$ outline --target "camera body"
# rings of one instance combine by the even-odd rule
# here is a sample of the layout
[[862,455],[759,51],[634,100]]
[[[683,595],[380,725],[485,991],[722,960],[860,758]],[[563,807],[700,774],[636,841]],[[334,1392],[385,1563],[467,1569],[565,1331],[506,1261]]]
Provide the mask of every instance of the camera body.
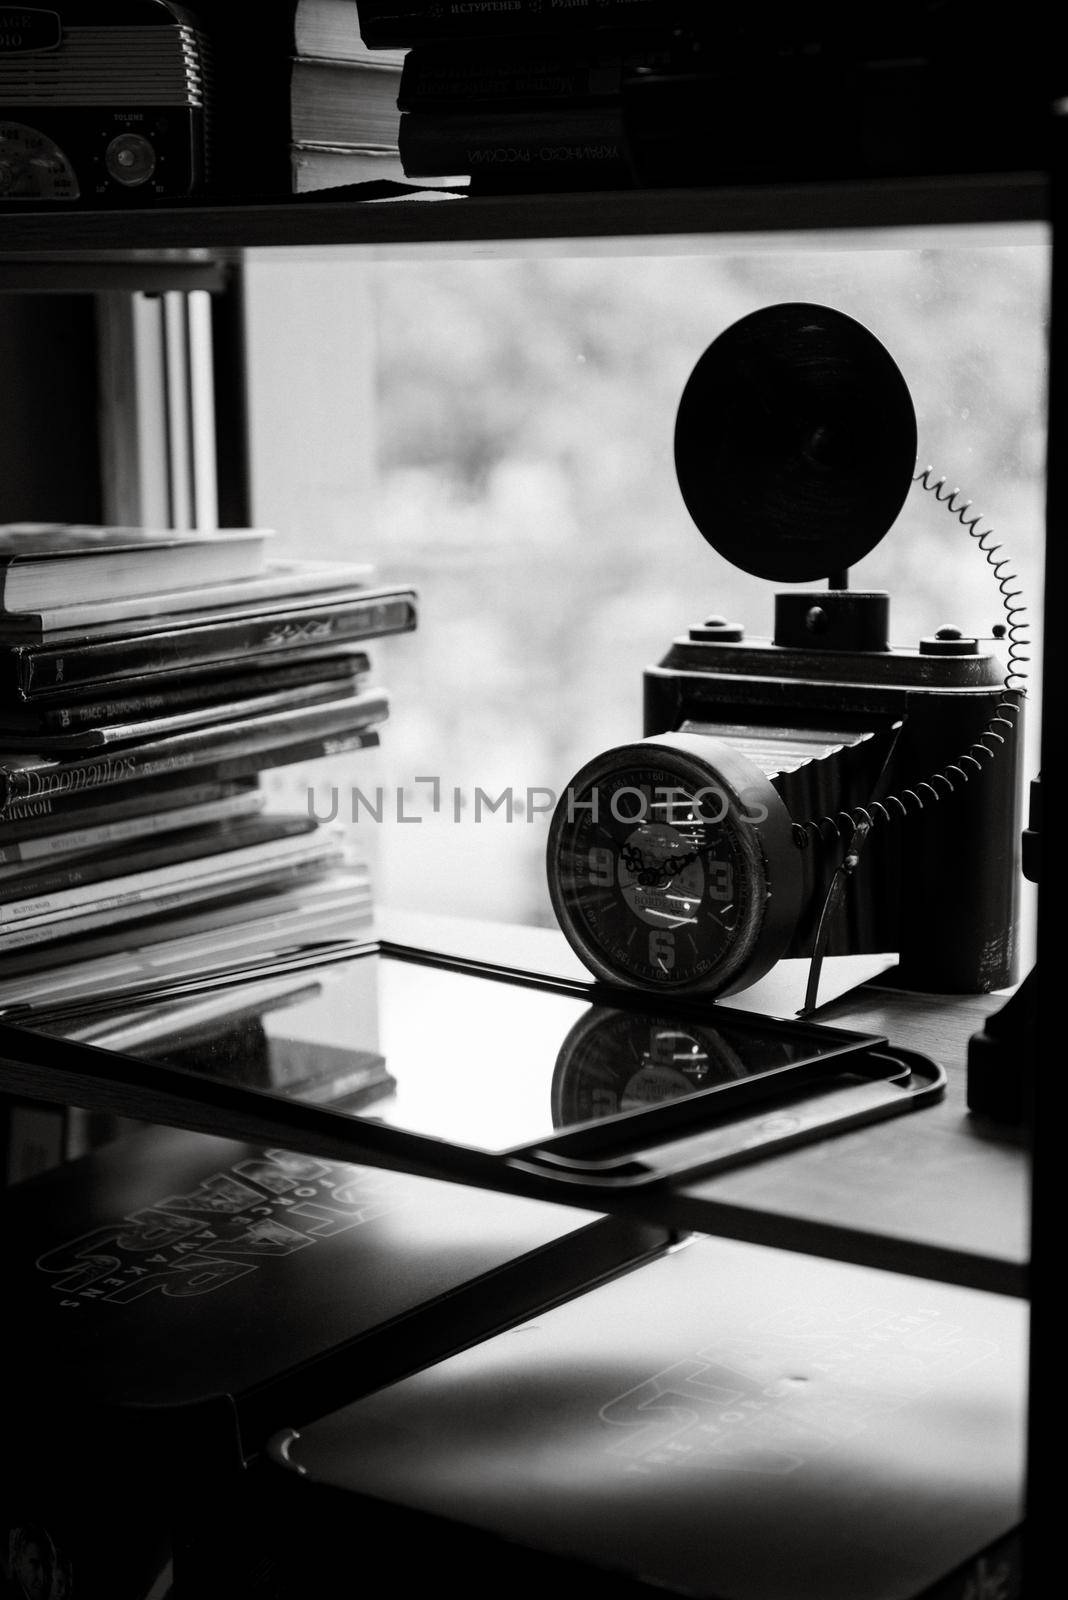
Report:
[[[676,731],[706,736],[749,752],[771,779],[802,839],[802,911],[786,956],[811,956],[821,908],[854,829],[849,815],[860,807],[872,812],[874,795],[896,796],[891,825],[873,827],[839,910],[826,929],[825,955],[898,952],[901,983],[929,992],[987,992],[1015,982],[1020,850],[1020,718],[999,719],[1005,698],[1004,669],[998,657],[950,627],[908,649],[888,647],[888,596],[831,590],[777,594],[773,638],[747,638],[742,627],[714,617],[674,640],[662,661],[644,670],[644,735]],[[996,719],[1002,743],[994,755],[977,741]]]
[[[828,588],[778,591],[772,637],[748,639],[742,626],[715,616],[695,625],[644,673],[644,738],[593,757],[575,775],[553,813],[547,848],[547,886],[562,932],[601,981],[711,998],[748,989],[784,957],[810,958],[808,1006],[813,1005],[825,956],[896,954],[901,983],[928,992],[980,993],[1015,981],[1020,819],[1020,609],[998,550],[930,471],[916,473],[917,422],[908,387],[889,353],[862,324],[831,308],[792,302],[749,313],[712,341],[686,381],[675,421],[675,465],[684,502],[704,539],[735,567],[762,578],[798,586],[825,578]],[[916,483],[953,512],[993,568],[1005,609],[1003,660],[954,626],[910,647],[890,647],[888,594],[851,590],[847,570],[881,541]]]

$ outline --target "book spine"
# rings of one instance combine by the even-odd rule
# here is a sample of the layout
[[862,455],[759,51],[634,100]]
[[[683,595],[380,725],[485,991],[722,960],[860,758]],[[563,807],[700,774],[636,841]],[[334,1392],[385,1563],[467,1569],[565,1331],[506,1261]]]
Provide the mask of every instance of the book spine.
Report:
[[309,740],[270,752],[267,760],[261,755],[231,756],[215,763],[215,770],[220,776],[233,779],[247,776],[272,767],[296,765],[329,757],[334,757],[377,746],[381,740],[377,729],[365,729]]
[[336,858],[332,854],[307,859],[278,862],[243,875],[240,880],[210,877],[155,895],[149,900],[136,900],[122,906],[94,907],[75,917],[34,924],[27,928],[0,929],[0,952],[20,951],[25,947],[73,939],[104,926],[130,921],[157,922],[172,912],[182,912],[191,906],[246,897],[260,889],[278,890],[299,885],[322,875]]
[[[617,28],[646,23],[665,11],[664,0],[356,0],[361,36],[370,48],[400,48],[447,38],[483,38],[489,36],[524,36],[569,33],[601,27]],[[675,5],[668,7],[669,19],[680,8]]]
[[18,691],[28,697],[63,694],[71,685],[118,680],[141,674],[163,673],[210,662],[243,661],[248,657],[291,649],[324,648],[350,641],[410,631],[416,626],[415,595],[401,593],[356,601],[342,607],[308,607],[287,616],[275,614],[220,625],[211,624],[54,647],[14,647],[11,653],[15,663]]
[[[219,886],[219,891],[267,868],[285,865],[288,861],[323,857],[340,849],[336,841],[305,834],[295,839],[272,840],[227,852],[226,859],[213,858],[210,867],[195,860],[108,881],[124,885],[105,894],[92,885],[88,895],[82,890],[69,891],[69,902],[30,914],[22,905],[0,908],[0,926],[15,934],[42,926],[61,927],[81,913],[97,914],[120,910],[131,905],[154,905],[158,897],[173,892],[185,892],[204,884]],[[53,901],[68,900],[66,896],[54,896]]]
[[173,832],[193,826],[250,816],[262,810],[266,802],[266,795],[251,788],[215,802],[182,806],[158,812],[150,812],[118,822],[102,822],[92,826],[48,835],[0,846],[0,886],[7,872],[26,880],[28,864],[100,850],[156,835]]
[[404,111],[462,110],[477,107],[516,107],[528,105],[596,103],[621,96],[623,67],[620,59],[592,58],[583,52],[554,51],[464,52],[424,45],[410,50],[405,57],[398,93],[398,108]]
[[[378,746],[381,738],[376,728],[361,728],[350,732],[315,736],[280,745],[270,750],[220,756],[192,774],[193,778],[212,781],[193,785],[189,791],[166,790],[169,800],[179,793],[196,793],[209,788],[221,789],[239,784],[255,788],[261,772],[286,765],[297,765]],[[80,790],[70,794],[45,795],[13,806],[0,820],[7,824],[12,818],[28,817],[35,829],[51,832],[59,821],[82,813],[87,791]],[[84,815],[100,820],[120,811],[138,815],[153,806],[152,792],[138,784],[136,795],[127,800],[114,799],[112,790],[104,790],[111,797],[103,805],[91,807]],[[27,825],[16,820],[4,832],[9,839]],[[175,773],[169,772],[163,776],[168,785],[175,782]],[[79,802],[68,808],[67,802]]]
[[305,735],[326,738],[368,728],[386,719],[389,703],[385,692],[369,690],[317,709],[306,708],[230,725],[213,725],[140,746],[122,748],[86,759],[59,761],[28,767],[0,768],[0,812],[14,801],[67,792],[92,790],[208,766],[221,773],[232,755],[262,759],[272,750],[285,747]]
[[263,573],[267,530],[221,530],[216,534],[173,534],[161,540],[123,537],[129,530],[114,529],[118,539],[99,539],[99,528],[84,535],[84,542],[64,548],[39,548],[0,557],[0,611],[35,614],[59,606],[73,589],[83,602],[99,598],[105,601],[139,591],[186,587],[192,566],[204,584],[231,582]]
[[3,964],[7,980],[0,985],[0,1002],[5,1008],[36,1000],[87,996],[147,977],[157,978],[161,972],[201,975],[209,968],[226,966],[267,945],[273,950],[304,943],[311,927],[317,941],[332,937],[348,941],[354,928],[373,923],[372,897],[368,881],[355,875],[348,866],[328,863],[326,870],[286,867],[282,875],[274,874],[267,885],[254,886],[255,898],[228,896],[208,907],[184,904],[141,922],[135,943],[124,932],[112,930],[105,916],[105,931],[99,932],[82,922],[75,936],[65,935],[62,952],[33,950],[23,956],[11,951]]
[[268,690],[282,692],[287,689],[351,678],[358,680],[371,669],[369,657],[363,653],[321,662],[305,662],[286,671],[275,671],[267,683],[262,675],[243,675],[239,677],[224,673],[170,688],[82,702],[66,701],[60,706],[47,706],[40,709],[35,719],[41,730],[58,732],[110,722],[146,717],[156,713],[230,702]]
[[200,830],[150,849],[76,862],[47,871],[31,873],[0,884],[0,923],[65,911],[99,897],[103,883],[130,884],[149,881],[147,876],[157,871],[251,847],[260,847],[272,841],[304,835],[315,831],[316,823],[311,816],[273,815],[206,834]]
[[80,828],[115,822],[130,817],[218,800],[237,792],[257,788],[254,778],[232,781],[213,780],[197,772],[189,782],[167,778],[139,785],[135,794],[118,797],[109,793],[102,802],[95,794],[78,791],[67,794],[53,794],[15,803],[0,817],[0,841],[6,846],[54,835],[60,830],[74,825]]
[[559,113],[537,110],[466,116],[461,113],[406,112],[400,119],[399,146],[404,171],[411,177],[456,174],[507,176],[591,171],[629,176],[630,167],[619,108],[573,108]]
[[[344,686],[332,680],[274,693],[259,694],[249,701],[219,701],[211,705],[173,710],[139,720],[37,735],[34,753],[62,758],[80,759],[83,753],[111,747],[147,744],[187,731],[211,728],[232,727],[236,722],[282,710],[323,705],[336,700],[346,691],[356,693],[355,680]],[[24,750],[27,742],[24,735],[0,734],[0,752],[6,749]]]
[[25,611],[0,613],[0,630],[15,633],[25,642],[42,642],[50,634],[67,634],[87,627],[100,629],[105,625],[141,621],[148,625],[155,619],[220,607],[236,606],[281,609],[301,596],[318,597],[321,593],[369,586],[375,569],[369,564],[336,564],[344,570],[329,575],[323,562],[315,573],[274,573],[268,564],[260,575],[213,583],[109,599],[81,600]]

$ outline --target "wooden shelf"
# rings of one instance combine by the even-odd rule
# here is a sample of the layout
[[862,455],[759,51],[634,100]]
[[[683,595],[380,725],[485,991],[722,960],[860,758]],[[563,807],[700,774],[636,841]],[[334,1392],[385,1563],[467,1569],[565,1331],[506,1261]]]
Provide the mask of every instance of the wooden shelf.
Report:
[[225,256],[206,250],[128,251],[124,252],[86,251],[75,254],[42,251],[29,255],[0,255],[0,293],[70,293],[138,291],[145,293],[196,290],[219,291],[225,287],[232,270]]
[[107,252],[146,264],[154,252],[196,249],[226,251],[275,246],[465,244],[531,240],[621,238],[911,228],[1044,222],[1048,212],[1048,183],[1043,172],[962,175],[708,189],[658,189],[585,193],[385,199],[326,198],[325,194],[294,197],[272,203],[219,205],[185,204],[147,210],[73,211],[0,209],[0,257]]

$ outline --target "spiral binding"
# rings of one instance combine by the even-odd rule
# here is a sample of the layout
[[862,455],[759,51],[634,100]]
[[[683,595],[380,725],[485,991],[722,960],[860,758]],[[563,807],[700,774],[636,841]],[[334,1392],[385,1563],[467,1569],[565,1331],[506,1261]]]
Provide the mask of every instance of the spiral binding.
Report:
[[928,466],[911,480],[936,498],[976,542],[994,572],[1006,617],[1005,634],[1008,644],[1003,696],[995,707],[985,729],[955,761],[900,792],[855,808],[792,825],[795,842],[804,849],[813,839],[849,841],[862,825],[866,832],[879,822],[887,822],[922,810],[970,782],[996,754],[996,747],[1005,743],[1006,736],[998,729],[1015,730],[1021,702],[1026,695],[1024,665],[1031,658],[1021,652],[1029,645],[1024,619],[1025,607],[1016,603],[1023,591],[1008,587],[1019,580],[1016,573],[1004,570],[1012,564],[1006,556],[997,557],[1003,546],[992,542],[993,528],[980,529],[982,513],[968,515],[973,502],[961,499],[958,487],[946,492],[946,477],[935,477],[934,467]]

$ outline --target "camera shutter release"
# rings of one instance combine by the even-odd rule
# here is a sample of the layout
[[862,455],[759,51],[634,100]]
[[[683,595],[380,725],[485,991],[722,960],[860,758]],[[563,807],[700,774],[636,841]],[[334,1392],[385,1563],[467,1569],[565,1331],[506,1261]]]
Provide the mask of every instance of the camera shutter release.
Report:
[[156,152],[151,142],[140,133],[124,132],[112,139],[106,148],[104,155],[105,168],[111,178],[128,187],[134,187],[149,181],[156,169]]
[[919,648],[921,654],[930,655],[974,655],[979,653],[978,641],[976,637],[966,636],[958,626],[946,625],[939,628],[934,635],[921,638]]

